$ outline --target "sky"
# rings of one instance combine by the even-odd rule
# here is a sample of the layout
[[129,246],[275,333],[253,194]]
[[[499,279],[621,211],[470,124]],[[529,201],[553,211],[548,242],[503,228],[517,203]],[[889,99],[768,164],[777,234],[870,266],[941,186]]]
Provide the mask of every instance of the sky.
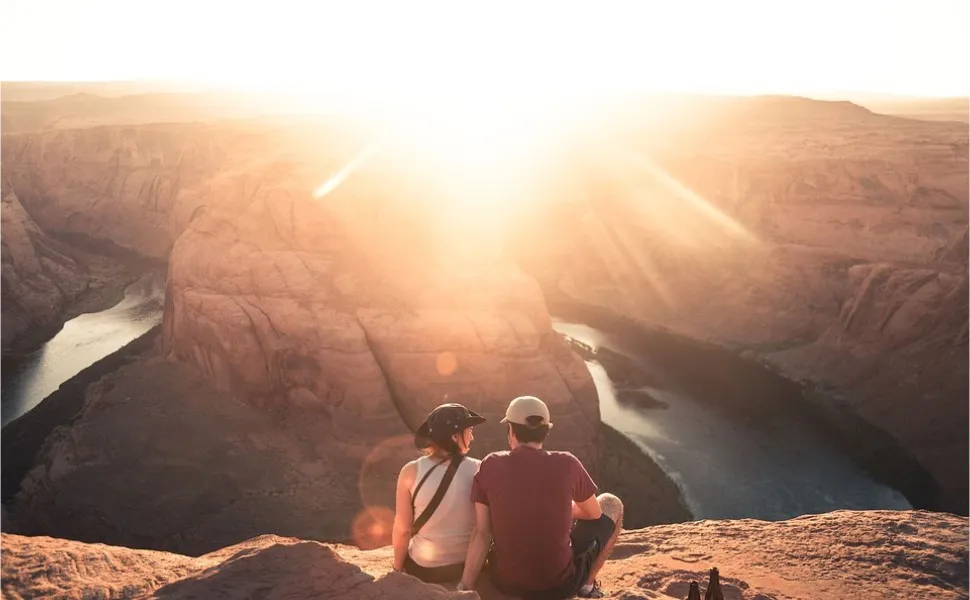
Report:
[[322,94],[351,92],[369,96],[405,94],[418,90],[438,94],[474,86],[565,95],[585,90],[645,89],[737,94],[782,93],[871,92],[925,96],[970,95],[970,0],[879,1],[847,0],[640,1],[550,2],[369,1],[335,2],[304,0],[245,1],[169,0],[3,0],[0,18],[0,79],[10,80],[181,80],[250,89],[290,88]]

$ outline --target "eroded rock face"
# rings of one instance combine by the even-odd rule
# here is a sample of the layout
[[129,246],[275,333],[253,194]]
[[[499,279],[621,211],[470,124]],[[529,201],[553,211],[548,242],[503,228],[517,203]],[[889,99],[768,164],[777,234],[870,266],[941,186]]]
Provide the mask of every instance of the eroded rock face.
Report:
[[58,427],[49,436],[13,502],[8,505],[16,532],[179,552],[197,555],[267,532],[321,540],[352,540],[350,528],[361,506],[357,487],[362,461],[349,459],[338,447],[320,444],[273,423],[265,414],[212,387],[188,365],[170,362],[149,353],[89,386],[82,410],[70,424]]
[[[718,566],[723,595],[739,600],[774,598],[829,600],[857,597],[911,600],[967,597],[967,518],[919,511],[839,511],[774,523],[759,521],[709,521],[663,526],[624,532],[599,577],[603,589],[612,597],[635,599],[685,598],[691,579],[706,589],[709,567]],[[411,576],[390,572],[392,553],[389,547],[372,551],[266,535],[195,558],[173,554],[83,543],[47,537],[26,537],[4,533],[3,590],[6,597],[21,599],[48,596],[71,598],[106,597],[143,598],[249,598],[263,590],[275,598],[476,598],[504,600],[483,575],[475,592],[453,592],[447,587],[424,584]]]
[[168,123],[106,126],[75,129],[61,129],[4,135],[2,153],[6,186],[15,193],[44,231],[78,233],[100,240],[106,240],[147,257],[165,259],[175,241],[193,217],[213,203],[233,203],[235,191],[224,182],[248,173],[254,185],[271,184],[293,155],[310,156],[327,164],[354,135],[338,125],[308,120],[302,127],[270,120],[243,120],[212,123]]
[[902,120],[857,112],[844,119],[755,119],[706,123],[704,128],[672,127],[667,135],[609,141],[572,160],[579,166],[547,192],[566,200],[525,227],[516,251],[529,272],[541,281],[548,299],[596,306],[700,340],[711,341],[780,367],[788,376],[816,383],[844,397],[856,412],[903,443],[942,486],[934,507],[965,513],[967,505],[967,308],[966,235],[968,184],[966,129],[955,125]]
[[85,266],[77,262],[61,245],[44,235],[24,209],[16,195],[4,186],[2,201],[2,291],[2,345],[5,350],[32,331],[45,330],[56,324],[59,315],[69,303],[84,291],[87,286]]
[[281,185],[255,190],[247,203],[228,210],[217,206],[193,223],[176,244],[171,259],[163,343],[168,356],[193,364],[218,387],[268,410],[309,409],[328,416],[332,428],[325,434],[348,443],[373,444],[417,428],[431,409],[442,402],[460,402],[485,415],[492,423],[476,432],[480,451],[506,448],[505,429],[498,424],[510,399],[523,394],[538,395],[549,404],[556,426],[553,447],[568,447],[595,469],[599,417],[595,388],[582,360],[575,356],[554,332],[538,285],[511,263],[488,253],[460,260],[439,245],[439,230],[429,215],[437,204],[410,202],[411,197],[434,193],[433,188],[400,189],[396,199],[394,186],[407,179],[396,166],[378,160],[350,178],[332,194],[318,201],[309,194],[320,180],[296,175]]
[[[402,418],[356,436],[334,428],[334,416],[314,405],[286,407],[287,417],[281,420],[218,389],[190,363],[166,360],[149,346],[129,356],[124,365],[89,386],[78,414],[72,416],[64,402],[49,406],[50,399],[4,432],[4,475],[27,474],[4,482],[4,531],[27,535],[47,535],[92,542],[201,555],[267,532],[313,540],[352,543],[368,549],[390,543],[396,477],[404,463],[420,455]],[[602,490],[622,493],[629,503],[628,524],[684,521],[691,517],[681,504],[677,488],[628,441],[625,446],[607,438],[595,477]],[[489,429],[502,431],[495,421],[477,428],[472,456],[483,457]],[[41,437],[58,424],[39,451],[30,436],[41,430]],[[582,447],[578,440],[561,437],[557,443],[566,448]],[[8,450],[31,452],[28,465]]]
[[164,259],[178,234],[198,206],[205,204],[209,178],[227,165],[228,153],[225,140],[215,139],[210,128],[200,125],[178,125],[156,126],[143,125],[138,127],[104,127],[76,130],[51,131],[3,136],[4,170],[10,184],[41,226],[47,231],[67,231],[107,240],[147,256]]

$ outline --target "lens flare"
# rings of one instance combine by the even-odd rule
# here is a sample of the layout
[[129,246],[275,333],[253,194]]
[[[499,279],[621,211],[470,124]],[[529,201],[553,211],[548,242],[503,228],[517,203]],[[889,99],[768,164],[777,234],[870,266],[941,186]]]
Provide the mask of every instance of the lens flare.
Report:
[[[421,455],[414,445],[413,435],[403,434],[386,438],[371,449],[361,463],[358,479],[358,492],[365,511],[386,509],[391,510],[391,521],[393,521],[393,510],[387,507],[394,507],[396,484],[399,473],[406,462],[417,458]],[[361,529],[361,535],[365,535],[374,524],[384,522],[368,516],[372,520],[366,522],[367,528]]]
[[391,544],[392,531],[394,518],[394,511],[385,506],[376,506],[372,507],[366,507],[355,516],[351,526],[351,536],[354,544],[363,550],[369,550],[386,546]]
[[313,193],[314,198],[321,199],[328,195],[336,189],[351,175],[371,158],[385,147],[386,140],[381,139],[370,144],[364,148],[348,162],[316,189]]
[[445,352],[439,353],[436,358],[436,368],[439,375],[444,376],[450,376],[458,369],[458,361],[456,356],[452,352],[446,351]]

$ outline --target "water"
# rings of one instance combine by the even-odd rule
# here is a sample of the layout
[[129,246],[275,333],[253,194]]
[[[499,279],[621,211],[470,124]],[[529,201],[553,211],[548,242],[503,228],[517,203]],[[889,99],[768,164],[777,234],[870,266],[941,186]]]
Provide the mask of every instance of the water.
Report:
[[[839,509],[882,509],[903,510],[913,508],[900,492],[876,481],[847,456],[832,448],[823,436],[792,416],[778,410],[764,418],[756,420],[714,408],[717,398],[698,399],[677,391],[676,374],[666,374],[673,385],[639,388],[666,405],[655,407],[632,406],[618,400],[614,385],[603,366],[595,361],[586,361],[598,391],[603,421],[626,436],[648,454],[678,486],[688,507],[697,519],[739,519],[782,520],[805,514],[816,514]],[[606,348],[629,357],[647,369],[655,368],[649,356],[639,355],[601,331],[581,324],[554,321],[557,332],[595,348]]]
[[[634,406],[617,399],[613,383],[600,363],[586,362],[598,390],[602,420],[629,438],[648,454],[679,487],[688,507],[697,519],[750,518],[776,520],[840,509],[911,509],[903,494],[872,479],[846,456],[828,446],[824,438],[780,410],[758,421],[715,408],[717,398],[697,398],[678,391],[676,373],[650,380],[669,380],[673,385],[648,386],[641,389],[667,406],[654,408]],[[127,289],[123,300],[105,311],[82,315],[66,323],[62,330],[37,351],[13,362],[5,361],[2,378],[2,422],[3,426],[30,410],[62,384],[88,366],[140,336],[161,321],[164,298],[164,275],[156,274],[144,277]],[[586,325],[555,321],[556,331],[595,348],[607,348],[634,359],[644,369],[656,372],[659,368],[646,356],[630,350],[609,335]]]
[[126,289],[124,298],[116,305],[104,311],[81,315],[67,322],[57,334],[36,351],[25,356],[4,361],[2,376],[2,402],[0,406],[3,426],[28,412],[66,381],[93,363],[114,352],[161,322],[163,308],[165,279],[163,273],[154,273],[141,278]]

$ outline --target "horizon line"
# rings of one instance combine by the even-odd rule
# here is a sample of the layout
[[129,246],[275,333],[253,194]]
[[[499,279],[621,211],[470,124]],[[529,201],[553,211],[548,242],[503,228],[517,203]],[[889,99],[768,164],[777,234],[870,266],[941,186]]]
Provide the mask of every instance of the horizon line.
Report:
[[[810,97],[814,95],[835,96],[878,96],[895,99],[932,100],[950,100],[961,99],[970,101],[970,92],[964,93],[940,94],[934,93],[889,91],[865,89],[828,89],[733,91],[704,90],[699,88],[680,88],[672,86],[633,85],[629,87],[614,91],[610,95],[622,95],[636,93],[681,94],[689,95],[742,97],[755,96],[795,96]],[[96,78],[58,79],[28,78],[0,79],[0,84],[40,84],[44,85],[73,84],[89,85],[104,84],[178,85],[209,89],[195,90],[177,90],[178,93],[199,93],[216,91],[247,94],[273,94],[273,89],[244,89],[238,84],[217,81],[210,81],[188,78],[147,78]],[[334,89],[315,93],[340,95],[342,90]],[[286,83],[279,83],[283,87],[291,87]]]

